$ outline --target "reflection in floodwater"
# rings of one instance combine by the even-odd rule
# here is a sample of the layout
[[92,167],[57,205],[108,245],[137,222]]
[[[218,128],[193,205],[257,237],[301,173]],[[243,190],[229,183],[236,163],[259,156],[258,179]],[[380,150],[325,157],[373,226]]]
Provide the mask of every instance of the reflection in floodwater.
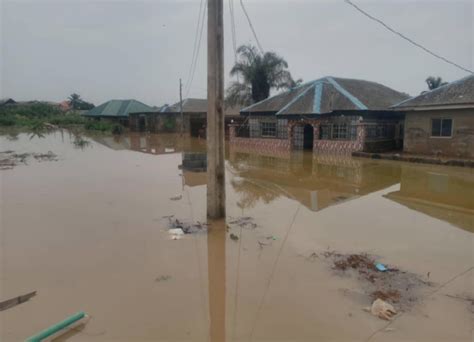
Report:
[[351,158],[350,156],[325,155],[316,156],[309,152],[299,152],[292,154],[290,158],[286,159],[278,157],[260,156],[258,154],[231,152],[229,156],[229,164],[241,177],[231,183],[235,191],[241,194],[240,207],[252,207],[258,199],[268,203],[280,196],[285,196],[295,199],[312,211],[318,211],[333,205],[377,191],[398,183],[400,178],[400,164],[375,163],[365,160]]
[[401,175],[399,191],[388,193],[386,197],[410,208],[436,218],[446,221],[474,233],[474,174],[453,168],[438,168],[434,169],[426,166],[421,166],[415,167],[411,165],[403,165]]
[[226,333],[225,327],[226,321],[226,225],[224,220],[208,221],[207,252],[208,250],[208,279],[210,326],[210,342],[224,342]]
[[[356,280],[336,277],[324,260],[310,257],[329,248],[342,253],[373,252],[385,263],[422,275],[431,274],[430,281],[441,285],[472,267],[472,251],[474,174],[471,169],[422,165],[299,152],[264,156],[257,151],[241,151],[229,145],[227,152],[227,202],[229,217],[254,220],[256,226],[244,227],[232,224],[232,220],[210,223],[208,234],[185,234],[178,240],[170,239],[165,217],[172,217],[188,222],[205,221],[205,196],[206,173],[202,171],[205,159],[205,141],[172,135],[85,136],[92,143],[83,150],[76,148],[78,138],[57,132],[30,140],[28,134],[19,134],[16,142],[0,135],[2,149],[25,153],[54,152],[60,160],[54,163],[31,162],[2,172],[1,275],[0,300],[33,290],[38,291],[38,298],[1,314],[0,341],[20,341],[76,310],[85,309],[93,318],[84,329],[66,337],[73,341],[190,341],[284,341],[366,340],[378,328],[376,319],[360,309],[371,304]],[[445,294],[466,296],[472,292],[470,277],[458,278],[432,299],[424,302],[408,320],[398,320],[396,330],[379,338],[430,340],[466,340],[470,330],[468,304]],[[450,315],[438,315],[448,307]]]

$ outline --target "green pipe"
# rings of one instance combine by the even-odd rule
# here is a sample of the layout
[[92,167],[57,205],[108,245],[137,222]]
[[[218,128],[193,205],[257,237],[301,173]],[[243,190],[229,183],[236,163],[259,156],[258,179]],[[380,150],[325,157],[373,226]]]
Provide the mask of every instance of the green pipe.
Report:
[[81,311],[50,327],[33,336],[32,336],[25,340],[25,342],[40,342],[44,339],[51,336],[52,335],[74,323],[84,318],[85,317],[85,313]]

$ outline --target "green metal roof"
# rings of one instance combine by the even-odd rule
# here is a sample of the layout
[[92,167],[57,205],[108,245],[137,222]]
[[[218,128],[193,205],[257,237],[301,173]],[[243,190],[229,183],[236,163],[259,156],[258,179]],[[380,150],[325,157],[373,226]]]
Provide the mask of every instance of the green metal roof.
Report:
[[86,116],[97,117],[128,117],[130,113],[139,112],[151,112],[155,111],[153,108],[138,101],[131,99],[133,100],[111,100],[104,103],[83,114]]

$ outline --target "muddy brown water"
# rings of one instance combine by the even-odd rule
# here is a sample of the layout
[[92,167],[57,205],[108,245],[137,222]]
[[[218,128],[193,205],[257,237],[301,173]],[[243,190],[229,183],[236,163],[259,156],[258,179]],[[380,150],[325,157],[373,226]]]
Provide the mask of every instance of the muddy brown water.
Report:
[[[40,136],[0,134],[0,151],[12,150],[18,153],[56,153],[58,161],[30,161],[0,172],[1,197],[0,254],[0,301],[36,290],[38,295],[27,302],[0,313],[0,341],[20,341],[81,309],[92,317],[83,329],[71,332],[62,340],[79,341],[343,341],[363,340],[471,341],[473,316],[469,303],[456,297],[473,297],[474,170],[361,159],[334,155],[314,156],[310,153],[263,155],[258,152],[227,147],[226,159],[227,221],[250,216],[257,227],[233,225],[226,231],[224,222],[212,222],[207,233],[187,234],[176,240],[171,240],[165,216],[173,215],[181,220],[205,222],[206,174],[181,168],[183,152],[203,153],[206,141],[170,135],[149,135],[131,134],[120,137],[100,136],[85,137],[89,144],[76,145],[77,137],[64,130]],[[387,328],[387,323],[362,310],[371,303],[362,283],[352,277],[336,275],[326,263],[308,256],[329,250],[344,253],[369,253],[385,263],[430,279],[434,286],[419,291],[417,304],[410,311],[404,312]]]

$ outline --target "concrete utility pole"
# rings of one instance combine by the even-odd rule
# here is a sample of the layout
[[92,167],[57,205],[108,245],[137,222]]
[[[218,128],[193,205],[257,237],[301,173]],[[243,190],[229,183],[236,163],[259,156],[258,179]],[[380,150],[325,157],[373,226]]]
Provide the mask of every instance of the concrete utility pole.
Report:
[[207,127],[207,216],[212,219],[221,218],[225,217],[225,178],[224,155],[224,55],[223,50],[224,46],[223,31],[223,0],[208,0],[208,102]]
[[179,87],[180,97],[180,104],[181,122],[181,136],[183,135],[184,131],[184,118],[183,111],[182,94],[182,81],[180,77],[179,82],[180,89]]

